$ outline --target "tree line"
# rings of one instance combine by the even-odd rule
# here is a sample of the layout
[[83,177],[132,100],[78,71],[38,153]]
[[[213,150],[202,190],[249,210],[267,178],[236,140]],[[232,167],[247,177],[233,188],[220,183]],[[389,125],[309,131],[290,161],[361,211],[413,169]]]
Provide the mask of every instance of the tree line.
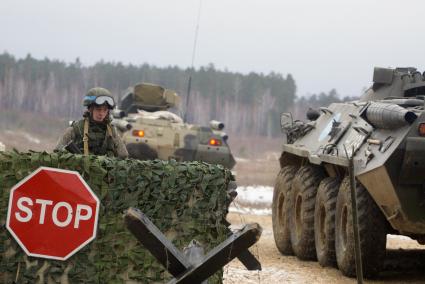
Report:
[[[279,73],[272,72],[268,74],[256,73],[243,74],[235,72],[217,70],[213,64],[195,69],[188,68],[184,69],[176,66],[160,67],[148,64],[138,65],[125,65],[119,62],[109,62],[101,61],[91,66],[83,66],[78,58],[72,64],[46,58],[41,60],[28,55],[24,58],[18,59],[6,52],[0,55],[0,107],[4,109],[20,110],[71,119],[79,118],[83,110],[82,103],[82,98],[89,88],[99,86],[109,89],[119,101],[128,87],[140,82],[154,83],[177,91],[185,103],[189,76],[192,76],[192,84],[187,113],[188,122],[206,125],[212,118],[222,121],[226,124],[226,131],[234,135],[258,135],[271,137],[280,135],[280,113],[296,109],[298,104],[303,98],[296,100],[296,83],[291,74],[284,76]],[[322,99],[321,94],[317,98]]]

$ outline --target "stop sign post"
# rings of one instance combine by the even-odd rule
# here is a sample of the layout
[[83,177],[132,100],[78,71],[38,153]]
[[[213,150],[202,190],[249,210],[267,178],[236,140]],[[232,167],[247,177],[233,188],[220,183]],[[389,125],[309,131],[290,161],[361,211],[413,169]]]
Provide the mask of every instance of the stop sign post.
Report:
[[40,167],[13,187],[10,192],[9,203],[6,227],[16,240],[27,255],[59,260],[66,260],[96,237],[99,208],[99,200],[78,172],[45,167]]

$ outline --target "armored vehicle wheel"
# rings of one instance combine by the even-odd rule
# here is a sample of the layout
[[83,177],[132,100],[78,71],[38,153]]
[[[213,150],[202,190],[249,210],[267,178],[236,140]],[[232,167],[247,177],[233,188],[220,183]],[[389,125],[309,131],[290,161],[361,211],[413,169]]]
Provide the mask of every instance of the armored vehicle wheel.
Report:
[[322,180],[319,186],[316,197],[314,217],[314,231],[315,243],[317,259],[321,266],[335,266],[336,262],[335,249],[335,215],[336,201],[340,182],[339,178],[329,177]]
[[295,166],[287,166],[281,169],[276,179],[273,196],[272,211],[272,219],[274,238],[276,245],[278,249],[282,254],[289,255],[293,255],[290,238],[289,216],[290,208],[290,202],[289,195],[291,188],[291,184],[297,169]]
[[[386,249],[386,220],[365,188],[357,181],[355,191],[357,198],[358,220],[363,271],[365,277],[373,277],[378,273],[382,265]],[[347,276],[355,276],[356,272],[355,265],[355,250],[352,220],[351,200],[350,185],[349,178],[345,178],[341,184],[337,199],[336,208],[336,216],[335,243],[337,264],[342,273]]]
[[314,212],[316,192],[320,182],[324,177],[324,171],[319,167],[310,165],[301,167],[296,174],[293,181],[290,194],[291,198],[290,231],[292,247],[295,254],[301,260],[316,259],[314,240]]
[[158,158],[158,156],[157,152],[146,144],[142,143],[138,144],[132,143],[126,145],[127,150],[129,154],[129,157],[132,158],[142,160],[152,160]]

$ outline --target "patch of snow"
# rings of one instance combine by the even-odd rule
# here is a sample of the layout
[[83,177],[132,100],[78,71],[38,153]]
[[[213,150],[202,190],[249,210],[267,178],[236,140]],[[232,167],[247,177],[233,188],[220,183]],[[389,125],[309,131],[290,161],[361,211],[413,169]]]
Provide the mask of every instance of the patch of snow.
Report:
[[245,214],[264,215],[270,215],[273,196],[273,188],[269,186],[241,186],[236,189],[238,194],[228,210],[232,212]]
[[27,133],[23,133],[23,135],[26,139],[32,143],[39,144],[42,142],[37,138],[36,138],[33,136]]
[[256,205],[261,205],[270,206],[272,202],[273,194],[273,187],[267,186],[239,186],[236,191],[237,191],[238,195],[235,200],[236,201],[240,203]]
[[265,209],[267,208],[261,209],[252,208],[246,207],[242,207],[232,206],[232,204],[229,208],[229,212],[234,213],[244,214],[255,215],[259,215],[257,216],[264,215],[270,215],[272,214],[271,209]]
[[0,151],[5,151],[5,147],[6,148],[4,144],[1,142],[0,143]]
[[9,130],[6,130],[5,133],[14,135],[18,135],[22,137],[30,142],[35,144],[39,144],[41,143],[40,139],[37,138],[28,133],[24,132],[20,132],[20,131],[17,132]]
[[412,241],[413,240],[409,237],[401,235],[396,235],[388,234],[387,237],[388,239],[403,240],[408,240]]
[[235,161],[238,163],[245,162],[249,162],[250,160],[245,158],[237,157],[235,157]]

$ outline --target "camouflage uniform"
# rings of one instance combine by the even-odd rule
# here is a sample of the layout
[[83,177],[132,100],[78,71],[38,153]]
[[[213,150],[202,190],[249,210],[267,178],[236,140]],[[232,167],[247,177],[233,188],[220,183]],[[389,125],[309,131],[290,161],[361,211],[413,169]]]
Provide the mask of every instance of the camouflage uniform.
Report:
[[[96,155],[104,155],[125,158],[129,156],[126,148],[116,129],[108,123],[98,123],[88,118],[72,123],[72,126],[67,128],[63,136],[59,140],[54,150],[62,151],[72,141],[80,150],[83,154],[84,150],[83,142],[84,130],[84,125],[85,119],[89,119],[88,137],[89,153]],[[110,131],[107,131],[109,127]]]

